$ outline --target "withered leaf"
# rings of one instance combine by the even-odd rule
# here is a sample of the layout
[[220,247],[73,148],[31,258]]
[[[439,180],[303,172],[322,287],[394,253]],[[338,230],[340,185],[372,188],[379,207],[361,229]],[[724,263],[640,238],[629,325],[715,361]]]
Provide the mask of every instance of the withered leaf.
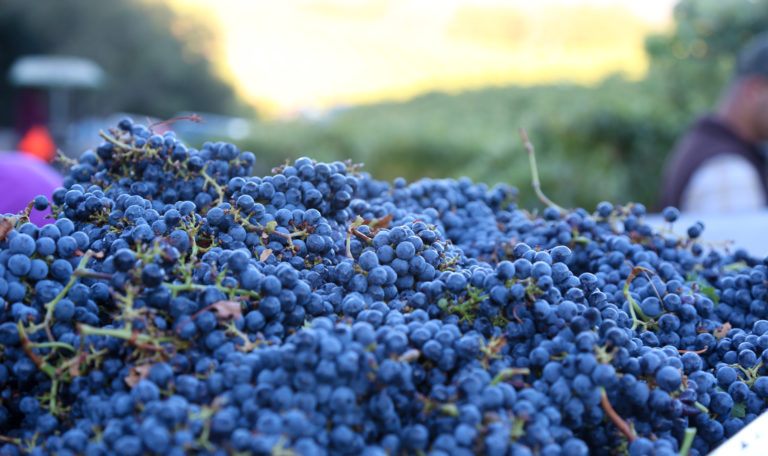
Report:
[[124,380],[127,385],[133,388],[140,380],[148,378],[149,373],[152,365],[150,364],[144,364],[140,365],[131,367],[129,374],[125,378]]
[[241,303],[235,300],[223,300],[215,303],[210,306],[211,309],[219,320],[227,320],[235,318],[242,316],[242,312]]
[[3,241],[6,237],[8,233],[12,230],[14,226],[14,222],[13,218],[9,217],[2,217],[0,220],[0,241]]
[[23,216],[28,220],[34,206],[34,201],[30,201],[26,207],[23,213]]
[[69,374],[72,378],[79,377],[81,372],[80,371],[80,363],[74,363],[69,366],[68,370]]
[[393,214],[389,214],[384,217],[374,220],[371,229],[376,230],[389,227],[390,223],[391,222],[393,218]]
[[265,262],[273,252],[273,250],[271,249],[265,249],[260,255],[260,261]]
[[732,325],[728,322],[726,322],[718,328],[713,332],[713,334],[717,340],[719,340],[723,339],[732,328]]

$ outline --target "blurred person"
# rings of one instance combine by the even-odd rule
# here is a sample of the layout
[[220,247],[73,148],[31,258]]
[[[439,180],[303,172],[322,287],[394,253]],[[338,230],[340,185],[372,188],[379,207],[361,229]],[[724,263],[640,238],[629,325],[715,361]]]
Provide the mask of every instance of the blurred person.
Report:
[[762,143],[768,139],[768,33],[763,33],[754,38],[743,48],[738,57],[734,76],[724,92],[715,110],[699,118],[678,142],[666,163],[660,202],[662,207],[675,206],[683,211],[698,212],[752,211],[762,209],[768,204],[768,176]]

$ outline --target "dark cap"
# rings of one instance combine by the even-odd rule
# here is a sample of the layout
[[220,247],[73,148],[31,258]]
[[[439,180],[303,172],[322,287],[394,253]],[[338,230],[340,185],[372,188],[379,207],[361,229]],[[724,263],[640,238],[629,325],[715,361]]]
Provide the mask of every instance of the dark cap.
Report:
[[739,54],[736,69],[736,76],[758,75],[768,79],[768,32],[764,32],[754,37],[744,46]]

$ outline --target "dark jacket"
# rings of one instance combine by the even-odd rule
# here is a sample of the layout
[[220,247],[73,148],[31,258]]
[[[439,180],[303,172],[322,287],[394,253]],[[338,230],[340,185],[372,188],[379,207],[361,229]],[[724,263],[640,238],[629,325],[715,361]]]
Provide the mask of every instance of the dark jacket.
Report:
[[695,171],[707,160],[719,154],[735,154],[747,159],[759,173],[766,198],[768,201],[768,175],[766,175],[766,161],[758,145],[747,142],[737,135],[735,131],[714,115],[709,114],[697,120],[677,144],[673,152],[666,162],[660,197],[660,208],[671,206],[679,207],[683,192]]

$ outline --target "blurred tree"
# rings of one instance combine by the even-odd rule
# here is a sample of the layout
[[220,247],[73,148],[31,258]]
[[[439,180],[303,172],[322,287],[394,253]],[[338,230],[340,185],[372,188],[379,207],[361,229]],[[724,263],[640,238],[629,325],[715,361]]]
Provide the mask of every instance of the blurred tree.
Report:
[[674,28],[671,33],[651,35],[646,40],[646,49],[651,61],[651,65],[648,80],[657,79],[663,92],[659,99],[668,101],[677,109],[690,113],[711,109],[732,74],[735,58],[742,46],[755,35],[768,30],[768,0],[681,0],[674,9]]
[[612,75],[596,86],[556,85],[529,87],[494,87],[455,95],[440,93],[427,94],[403,103],[384,103],[348,109],[320,123],[298,121],[288,124],[261,124],[246,146],[258,152],[264,172],[287,156],[307,155],[327,159],[352,158],[366,163],[366,170],[379,179],[465,176],[492,184],[501,181],[520,187],[521,204],[526,208],[540,205],[530,187],[530,176],[526,156],[516,128],[524,125],[537,149],[542,184],[549,196],[560,205],[592,207],[603,199],[617,202],[640,201],[654,209],[664,159],[685,127],[699,115],[711,109],[730,76],[736,54],[747,40],[768,27],[768,0],[682,0],[674,11],[674,25],[669,31],[648,37],[646,47],[650,60],[650,71],[642,81],[631,81]]
[[[212,31],[201,21],[178,14],[165,5],[138,0],[126,1],[73,0],[64,2],[57,0],[1,0],[0,5],[0,106],[12,106],[13,93],[5,75],[16,57],[27,54],[53,54],[78,56],[92,59],[105,70],[108,80],[104,88],[83,98],[88,114],[103,114],[116,111],[141,113],[166,118],[180,111],[203,111],[234,115],[254,115],[253,109],[238,100],[232,87],[217,75],[209,56],[214,49]],[[13,119],[11,110],[3,108],[0,112],[0,125],[10,125]]]

